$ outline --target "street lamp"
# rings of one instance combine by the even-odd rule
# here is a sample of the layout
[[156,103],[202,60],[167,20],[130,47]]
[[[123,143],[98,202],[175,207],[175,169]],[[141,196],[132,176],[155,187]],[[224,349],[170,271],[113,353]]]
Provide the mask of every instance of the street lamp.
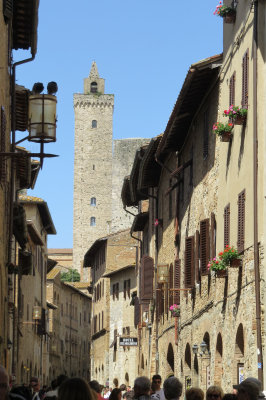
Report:
[[192,347],[193,354],[196,355],[198,352],[198,345],[196,344],[195,343]]
[[201,352],[204,354],[205,354],[207,349],[207,345],[205,341],[203,340],[200,345]]

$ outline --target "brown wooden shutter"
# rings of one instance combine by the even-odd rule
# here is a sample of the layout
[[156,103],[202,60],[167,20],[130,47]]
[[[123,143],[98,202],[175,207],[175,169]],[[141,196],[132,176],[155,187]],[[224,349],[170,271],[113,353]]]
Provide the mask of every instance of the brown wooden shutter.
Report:
[[11,20],[13,15],[13,0],[3,0],[3,14],[5,18],[5,21]]
[[140,321],[140,307],[139,298],[137,297],[135,297],[134,302],[134,325],[136,329]]
[[165,313],[168,314],[169,306],[169,284],[166,283],[165,286],[165,293],[164,291],[165,295]]
[[[181,277],[181,260],[179,259],[177,260],[175,260],[174,271],[174,289],[180,289]],[[174,304],[180,305],[180,291],[175,291],[174,294]]]
[[216,255],[216,223],[215,214],[213,213],[211,213],[211,226],[210,231],[211,235],[210,236],[210,257],[211,259],[215,257]]
[[195,282],[194,257],[194,236],[190,236],[192,237],[187,237],[185,240],[185,286],[186,288],[190,288],[194,287]]
[[224,248],[228,245],[230,244],[230,204],[228,204],[224,209]]
[[249,70],[248,66],[249,60],[248,49],[244,55],[242,63],[242,107],[248,108],[248,78]]
[[173,303],[173,291],[170,289],[173,289],[173,282],[174,284],[173,277],[173,264],[170,264],[169,271],[169,305],[172,305]]
[[210,254],[210,246],[209,225],[209,219],[206,219],[200,222],[200,251],[201,271],[201,275],[207,274],[208,270],[207,266],[209,262]]
[[151,300],[153,297],[153,285],[154,267],[153,258],[152,258],[148,256],[143,256],[142,260],[141,277],[141,289],[142,287],[141,296],[141,301],[146,300]]
[[200,255],[200,235],[198,230],[197,229],[195,236],[195,277],[196,283],[199,283],[200,281],[199,265]]
[[238,237],[237,244],[238,252],[240,253],[244,251],[244,247],[245,227],[245,190],[243,190],[238,196]]
[[[0,147],[0,151],[2,152],[6,152],[6,118],[5,111],[3,106],[1,106],[1,130]],[[0,182],[2,182],[6,181],[7,176],[7,164],[6,157],[2,157],[4,156],[0,157]]]
[[231,105],[235,105],[235,85],[236,73],[234,72],[235,73],[231,76],[229,86],[229,108]]

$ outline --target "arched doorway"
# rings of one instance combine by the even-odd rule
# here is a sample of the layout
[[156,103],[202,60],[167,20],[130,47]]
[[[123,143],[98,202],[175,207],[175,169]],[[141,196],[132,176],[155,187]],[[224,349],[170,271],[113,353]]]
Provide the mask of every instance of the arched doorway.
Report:
[[174,354],[173,347],[171,343],[169,343],[167,354],[167,358],[168,366],[169,371],[167,371],[167,377],[170,373],[174,372]]
[[222,386],[221,385],[222,378],[223,372],[223,366],[222,362],[223,350],[223,346],[221,333],[219,333],[217,337],[216,347],[215,356],[215,362],[214,381],[214,385]]
[[187,389],[191,387],[192,386],[192,382],[191,365],[191,351],[189,343],[187,343],[185,350],[185,354],[184,361],[185,359],[184,368],[185,385],[185,389]]
[[240,376],[241,372],[244,368],[244,334],[243,325],[239,324],[236,334],[235,345],[234,359],[233,376],[233,384],[237,384],[240,383],[239,374]]

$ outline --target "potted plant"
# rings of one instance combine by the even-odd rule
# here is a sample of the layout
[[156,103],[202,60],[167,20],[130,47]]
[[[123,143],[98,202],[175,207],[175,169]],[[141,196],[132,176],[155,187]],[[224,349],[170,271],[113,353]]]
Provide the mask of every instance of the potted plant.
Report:
[[174,304],[170,306],[171,315],[174,317],[179,317],[180,315],[180,305]]
[[223,18],[225,23],[233,23],[235,22],[236,14],[236,10],[235,8],[223,5],[222,4],[221,0],[216,7],[214,14]]
[[227,276],[227,266],[220,260],[219,260],[215,257],[211,260],[210,260],[207,266],[208,268],[208,270],[212,270],[215,271],[216,276],[219,277],[223,277]]
[[247,109],[245,108],[240,108],[239,106],[235,106],[231,105],[228,110],[224,110],[224,116],[226,116],[230,118],[236,125],[241,125],[246,121],[247,113]]
[[221,262],[227,266],[235,267],[239,267],[241,263],[241,259],[238,252],[234,247],[231,247],[228,245],[227,244],[224,250],[225,251],[220,252],[219,255]]
[[220,122],[216,122],[213,126],[213,132],[221,138],[219,139],[223,142],[229,142],[232,136],[233,123],[228,123],[224,124]]

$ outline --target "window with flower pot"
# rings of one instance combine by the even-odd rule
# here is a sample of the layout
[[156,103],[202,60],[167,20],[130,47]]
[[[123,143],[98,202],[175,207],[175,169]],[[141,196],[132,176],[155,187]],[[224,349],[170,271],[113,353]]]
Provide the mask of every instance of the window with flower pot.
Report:
[[248,108],[248,95],[249,67],[249,51],[247,50],[244,55],[243,57],[242,64],[242,107],[244,108]]

